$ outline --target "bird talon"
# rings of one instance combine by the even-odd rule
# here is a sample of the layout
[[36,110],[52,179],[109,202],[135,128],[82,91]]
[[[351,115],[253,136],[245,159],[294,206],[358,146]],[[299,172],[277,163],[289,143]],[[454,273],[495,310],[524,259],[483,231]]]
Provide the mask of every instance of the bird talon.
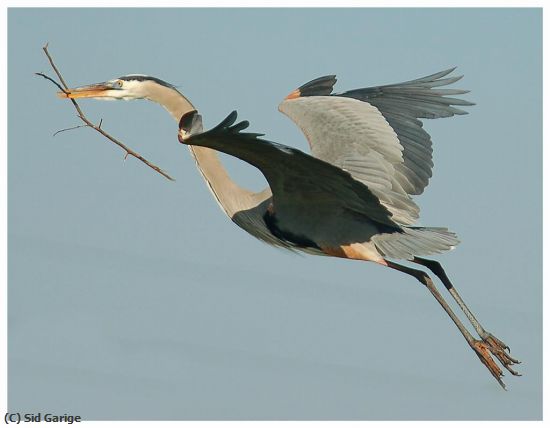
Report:
[[509,355],[510,348],[506,344],[495,337],[491,334],[487,333],[483,339],[483,341],[487,346],[489,350],[500,362],[509,372],[515,376],[522,376],[510,367],[515,364],[520,364],[519,360],[515,359]]
[[496,348],[505,349],[509,352],[510,350],[509,346],[494,336],[490,333],[485,333],[482,337],[483,341],[487,343],[492,347]]
[[503,389],[507,388],[501,378],[505,375],[500,368],[496,363],[491,356],[492,351],[489,345],[483,341],[475,340],[470,345],[475,352],[478,357],[481,361],[487,368]]
[[506,368],[512,375],[520,377],[522,376],[522,374],[514,370],[507,366],[505,366]]

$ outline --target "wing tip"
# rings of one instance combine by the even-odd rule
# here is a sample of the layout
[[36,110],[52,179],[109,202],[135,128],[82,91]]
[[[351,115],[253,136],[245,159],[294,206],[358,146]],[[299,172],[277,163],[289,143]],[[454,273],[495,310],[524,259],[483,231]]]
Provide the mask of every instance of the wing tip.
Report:
[[245,137],[247,138],[256,139],[265,135],[264,133],[246,132],[241,132],[250,126],[250,122],[246,119],[236,123],[238,116],[237,110],[233,110],[223,121],[211,130],[213,132],[219,132],[228,133]]

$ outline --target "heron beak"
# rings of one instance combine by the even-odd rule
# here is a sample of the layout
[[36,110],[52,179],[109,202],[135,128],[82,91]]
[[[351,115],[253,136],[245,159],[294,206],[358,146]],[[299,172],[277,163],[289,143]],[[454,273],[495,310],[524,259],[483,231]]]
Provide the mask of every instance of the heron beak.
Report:
[[57,92],[58,97],[63,98],[69,98],[73,99],[80,98],[85,98],[106,97],[108,92],[109,91],[115,89],[111,83],[105,82],[94,84],[75,88],[68,89],[66,92]]

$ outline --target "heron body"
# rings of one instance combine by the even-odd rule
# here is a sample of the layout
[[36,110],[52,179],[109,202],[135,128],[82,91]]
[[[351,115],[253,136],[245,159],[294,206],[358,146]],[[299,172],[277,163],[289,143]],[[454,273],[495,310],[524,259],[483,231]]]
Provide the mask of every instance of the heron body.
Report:
[[[180,124],[179,140],[188,146],[199,170],[220,207],[241,228],[266,243],[293,251],[374,262],[411,275],[425,285],[447,313],[481,361],[502,386],[503,372],[493,359],[491,354],[512,374],[517,374],[510,366],[519,362],[508,355],[507,346],[483,328],[458,294],[439,263],[423,257],[450,250],[458,244],[457,236],[445,228],[413,226],[419,217],[419,208],[411,197],[422,193],[432,175],[432,143],[420,120],[454,116],[467,113],[456,106],[470,106],[470,102],[449,96],[463,94],[468,91],[440,88],[458,81],[462,76],[448,77],[454,68],[418,79],[401,83],[360,89],[334,94],[335,76],[325,76],[307,83],[289,94],[279,106],[279,110],[297,124],[309,142],[311,155],[291,147],[262,139],[260,134],[244,132],[249,122],[235,123],[237,115],[235,111],[214,128],[204,132],[201,118],[192,104],[173,86],[159,79],[141,75],[130,75],[102,83],[76,88],[59,95],[74,98],[125,99],[147,99],[161,104]],[[270,186],[258,193],[241,187],[230,178],[217,153],[222,152],[238,158],[259,169]],[[430,270],[440,279],[471,323],[480,339],[475,339],[440,295],[429,276],[424,271],[395,263],[400,259],[422,265]]]

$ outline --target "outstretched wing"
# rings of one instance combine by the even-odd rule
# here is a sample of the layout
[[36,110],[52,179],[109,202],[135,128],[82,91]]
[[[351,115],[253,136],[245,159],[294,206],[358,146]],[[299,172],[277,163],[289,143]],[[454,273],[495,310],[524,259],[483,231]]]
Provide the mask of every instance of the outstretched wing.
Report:
[[314,210],[316,206],[331,206],[343,208],[363,215],[381,224],[397,227],[390,213],[368,187],[356,180],[347,172],[333,165],[304,153],[300,150],[259,138],[262,134],[240,132],[249,126],[247,121],[234,124],[238,114],[234,111],[216,127],[203,133],[189,134],[188,129],[181,129],[180,140],[186,144],[211,148],[239,158],[256,167],[262,172],[270,185],[275,207],[290,204],[297,206],[303,205],[304,209]]
[[393,215],[396,222],[403,224],[412,224],[418,217],[419,209],[402,188],[396,176],[395,166],[403,162],[402,147],[395,133],[377,109],[368,103],[348,98],[325,96],[298,97],[284,102],[278,108],[300,126],[309,141],[313,156],[330,163],[348,172],[357,180],[363,183],[377,196],[380,201]]
[[334,76],[328,76],[309,82],[290,94],[279,106],[279,110],[292,119],[302,130],[308,139],[313,155],[346,170],[356,179],[366,184],[376,195],[384,206],[393,213],[394,220],[402,224],[413,224],[418,217],[419,209],[409,196],[422,193],[432,174],[432,152],[430,136],[423,130],[420,118],[444,117],[467,113],[452,106],[473,104],[466,101],[447,97],[446,95],[466,93],[468,91],[443,89],[436,90],[432,88],[456,82],[460,77],[441,79],[454,69],[450,69],[424,78],[398,84],[367,88],[329,95],[332,87],[336,80]]
[[403,164],[397,166],[397,171],[402,177],[400,181],[403,188],[408,194],[415,195],[421,194],[427,185],[432,175],[432,144],[430,135],[423,129],[423,123],[418,119],[435,119],[467,114],[467,112],[454,106],[471,106],[475,103],[450,96],[466,94],[470,91],[458,89],[441,89],[442,86],[447,86],[460,80],[463,75],[446,77],[457,68],[455,67],[437,73],[417,79],[400,83],[346,91],[334,96],[341,97],[347,97],[367,102],[378,109],[395,132],[403,148]]

